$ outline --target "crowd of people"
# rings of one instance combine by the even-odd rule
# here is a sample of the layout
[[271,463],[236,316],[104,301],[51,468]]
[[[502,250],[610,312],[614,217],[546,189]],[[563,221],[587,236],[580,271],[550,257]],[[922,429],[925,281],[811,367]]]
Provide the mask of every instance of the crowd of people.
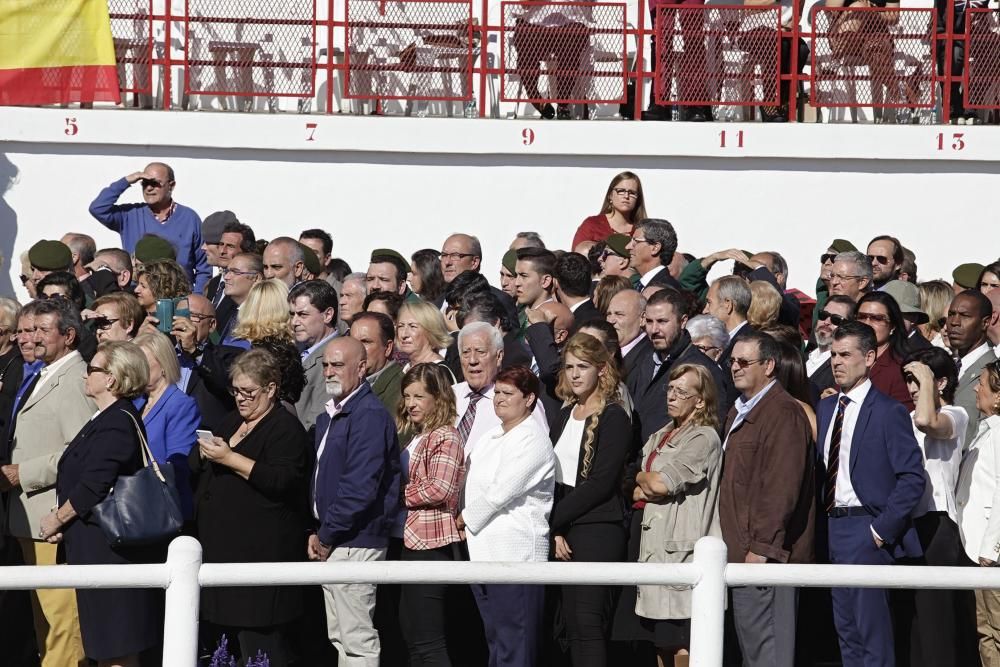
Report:
[[[94,511],[118,481],[144,468],[143,443],[176,488],[185,521],[180,531],[201,540],[205,562],[382,561],[521,561],[686,563],[701,536],[722,537],[732,563],[918,564],[992,567],[1000,560],[1000,515],[990,515],[1000,487],[1000,262],[959,265],[950,281],[917,282],[916,256],[891,235],[875,235],[862,251],[847,239],[821,239],[814,300],[789,286],[788,265],[778,251],[720,250],[699,258],[679,251],[675,226],[646,212],[640,177],[627,171],[611,179],[600,212],[581,223],[570,250],[552,250],[534,232],[521,232],[502,250],[497,286],[480,271],[485,251],[469,229],[407,258],[392,248],[375,248],[363,273],[334,258],[331,234],[318,228],[264,242],[230,210],[201,216],[174,200],[175,174],[167,164],[154,163],[105,187],[89,207],[93,218],[121,235],[121,246],[98,249],[85,229],[31,245],[21,277],[29,302],[0,297],[0,470],[3,564],[119,564],[163,561],[167,542],[125,547],[110,544]],[[224,638],[243,665],[261,654],[273,665],[655,665],[688,665],[691,588],[422,583],[206,588],[201,599],[201,652],[208,657]],[[825,595],[787,587],[733,587],[728,606],[735,632],[725,639],[728,663],[767,667],[837,661],[850,665],[1000,665],[1000,595],[996,591],[835,589]],[[163,623],[162,590],[80,589],[1,593],[6,665],[158,665]],[[143,202],[121,205],[117,200],[138,182]],[[716,264],[732,261],[731,273],[707,280]]]

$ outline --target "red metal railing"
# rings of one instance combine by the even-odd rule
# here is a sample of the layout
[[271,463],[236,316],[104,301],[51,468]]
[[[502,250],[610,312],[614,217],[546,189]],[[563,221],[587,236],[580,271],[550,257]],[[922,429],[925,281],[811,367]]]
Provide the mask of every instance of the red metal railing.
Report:
[[[641,119],[647,101],[666,106],[761,107],[793,119],[806,86],[811,106],[863,108],[882,109],[944,109],[944,117],[967,110],[1000,109],[1000,23],[995,12],[977,7],[957,16],[950,0],[946,16],[938,17],[934,9],[816,8],[804,26],[799,7],[757,6],[657,5],[649,16],[646,0],[637,0],[637,26],[628,24],[630,9],[624,2],[577,2],[452,0],[157,0],[164,12],[155,14],[153,0],[109,0],[121,91],[134,94],[128,104],[148,107],[155,95],[163,108],[195,106],[194,95],[218,97],[220,108],[248,110],[261,100],[274,112],[279,97],[299,98],[299,111],[311,112],[314,101],[326,114],[349,107],[338,100],[372,100],[376,112],[389,100],[446,102],[479,103],[475,114],[486,117],[501,102],[621,104],[626,115]],[[182,95],[176,95],[174,79],[183,80]]]

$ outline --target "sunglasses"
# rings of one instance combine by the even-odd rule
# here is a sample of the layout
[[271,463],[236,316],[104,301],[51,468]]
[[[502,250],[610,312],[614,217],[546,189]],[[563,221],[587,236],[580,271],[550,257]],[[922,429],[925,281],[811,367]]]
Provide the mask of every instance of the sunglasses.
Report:
[[102,317],[94,319],[94,325],[97,330],[106,330],[110,328],[113,324],[120,321],[120,318],[109,318]]
[[22,285],[25,286],[31,279],[30,277],[24,274],[20,274],[19,277],[20,280]]
[[157,180],[153,179],[142,179],[141,183],[143,188],[149,187],[158,188],[162,187],[164,184]]
[[755,364],[762,363],[765,359],[745,359],[734,357],[732,357],[729,361],[730,366],[739,366],[739,368],[744,369]]
[[832,263],[835,259],[837,253],[825,253],[820,256],[821,263],[824,264],[830,262]]
[[86,371],[88,376],[98,372],[106,374],[110,372],[106,369],[101,367],[90,365],[88,364],[86,367]]
[[838,326],[849,320],[849,318],[823,310],[820,310],[817,321],[829,320],[833,325]]
[[867,257],[872,264],[877,263],[881,265],[888,265],[890,262],[890,258],[880,255],[867,255]]
[[887,315],[870,313],[858,313],[855,317],[856,320],[860,322],[874,322],[883,324],[887,324],[891,321]]

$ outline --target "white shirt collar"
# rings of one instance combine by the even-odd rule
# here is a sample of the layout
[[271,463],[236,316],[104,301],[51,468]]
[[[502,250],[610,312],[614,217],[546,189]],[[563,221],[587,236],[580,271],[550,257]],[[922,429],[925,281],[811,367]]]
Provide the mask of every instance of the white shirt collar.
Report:
[[53,373],[71,361],[81,357],[77,350],[73,350],[73,351],[52,363],[45,366],[41,369],[41,374],[42,378],[51,377]]
[[738,331],[739,332],[747,323],[746,319],[739,324],[733,329],[728,332],[731,341]]
[[313,352],[322,347],[328,342],[335,337],[338,336],[338,332],[335,328],[331,333],[310,347],[301,351],[301,358],[304,360],[308,358]]
[[990,351],[989,341],[987,341],[970,351],[964,356],[961,359],[961,367],[963,372],[967,369],[979,359]]
[[625,356],[636,346],[645,338],[645,333],[640,330],[640,333],[630,342],[622,346],[620,349],[623,358]]
[[[873,385],[870,379],[866,379],[865,381],[850,391],[846,393],[852,404],[861,405],[867,396]],[[842,391],[839,395],[845,395]]]
[[591,299],[584,298],[579,301],[571,306],[569,306],[570,312],[575,314],[576,310],[585,303]]
[[324,406],[329,416],[333,417],[340,413],[345,405],[358,393],[367,382],[367,380],[363,380],[356,389],[338,403],[335,399],[331,398]]
[[661,264],[641,276],[640,280],[640,284],[644,287],[649,286],[649,282],[661,271],[667,268]]

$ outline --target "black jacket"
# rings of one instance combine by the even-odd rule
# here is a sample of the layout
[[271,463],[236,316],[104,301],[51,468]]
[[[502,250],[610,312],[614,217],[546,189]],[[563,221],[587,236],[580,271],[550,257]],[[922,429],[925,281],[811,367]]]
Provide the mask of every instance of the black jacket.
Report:
[[584,324],[594,319],[604,319],[600,312],[596,307],[591,299],[588,299],[581,303],[573,313],[574,321],[570,333],[571,335],[576,333]]

